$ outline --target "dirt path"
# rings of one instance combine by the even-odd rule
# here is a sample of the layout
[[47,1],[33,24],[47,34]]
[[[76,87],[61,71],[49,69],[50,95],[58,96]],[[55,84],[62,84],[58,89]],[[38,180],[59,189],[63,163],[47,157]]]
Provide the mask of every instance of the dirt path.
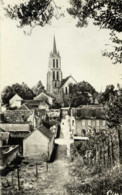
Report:
[[49,164],[47,176],[46,181],[47,184],[48,182],[48,187],[42,190],[42,192],[39,192],[43,194],[43,193],[51,195],[67,195],[67,193],[64,186],[69,179],[69,174],[68,165],[66,157],[66,146],[59,146],[57,147],[56,160],[54,162]]

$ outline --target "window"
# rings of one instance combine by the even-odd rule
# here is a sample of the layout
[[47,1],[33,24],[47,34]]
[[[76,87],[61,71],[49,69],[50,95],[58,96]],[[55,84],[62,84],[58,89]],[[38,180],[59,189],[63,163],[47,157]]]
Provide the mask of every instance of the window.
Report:
[[81,132],[84,137],[86,136],[86,130],[84,129],[82,129]]
[[82,126],[85,126],[85,120],[82,120]]
[[104,119],[103,121],[103,125],[105,128],[106,124],[106,121]]
[[102,120],[100,120],[100,126],[102,126]]
[[53,59],[53,66],[55,69],[55,59]]
[[99,120],[96,120],[96,126],[99,127]]
[[53,80],[55,80],[55,71],[53,71]]
[[95,120],[92,120],[92,126],[93,128],[96,124],[95,125]]
[[55,89],[57,86],[55,81],[55,83]]
[[65,89],[66,95],[68,92],[67,91],[67,87],[65,87]]
[[57,80],[59,80],[59,72],[57,72]]
[[58,59],[56,59],[56,66],[58,69]]
[[91,120],[88,120],[88,126],[91,126]]
[[72,91],[72,84],[70,84],[69,87],[69,92],[71,95]]

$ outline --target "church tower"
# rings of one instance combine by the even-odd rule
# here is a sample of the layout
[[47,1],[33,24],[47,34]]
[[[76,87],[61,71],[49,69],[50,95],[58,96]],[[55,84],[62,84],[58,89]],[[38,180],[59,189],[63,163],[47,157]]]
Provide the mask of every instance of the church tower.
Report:
[[55,37],[54,35],[53,46],[53,50],[50,54],[49,58],[49,62],[47,76],[47,92],[51,94],[59,95],[59,89],[61,85],[62,77],[61,64],[61,60],[59,52],[57,51]]

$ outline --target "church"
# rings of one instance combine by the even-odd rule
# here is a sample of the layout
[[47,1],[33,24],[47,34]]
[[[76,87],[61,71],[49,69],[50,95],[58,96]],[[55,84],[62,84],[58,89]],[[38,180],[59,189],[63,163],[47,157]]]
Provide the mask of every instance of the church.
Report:
[[55,36],[54,35],[53,46],[53,50],[50,52],[49,61],[47,76],[47,93],[50,94],[55,95],[57,97],[68,97],[72,90],[72,86],[78,82],[71,76],[71,75],[63,79],[63,76],[61,66],[61,57],[59,51],[57,51]]

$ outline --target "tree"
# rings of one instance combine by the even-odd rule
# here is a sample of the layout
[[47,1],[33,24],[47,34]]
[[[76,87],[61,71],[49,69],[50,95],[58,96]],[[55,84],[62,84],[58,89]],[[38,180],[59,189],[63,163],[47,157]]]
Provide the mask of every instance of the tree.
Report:
[[32,86],[32,90],[35,96],[39,95],[40,93],[45,91],[44,88],[44,87],[41,81],[38,81],[37,86],[36,84],[33,88]]
[[122,63],[122,40],[115,36],[115,32],[119,33],[122,32],[122,19],[121,15],[122,9],[122,1],[120,0],[70,0],[71,8],[68,9],[68,13],[74,17],[79,19],[78,20],[77,26],[80,27],[87,26],[89,21],[89,19],[93,19],[93,23],[100,26],[100,28],[106,28],[112,30],[110,31],[114,31],[112,38],[111,38],[114,44],[115,43],[118,44],[112,47],[114,47],[114,51],[113,52],[109,52],[105,51],[103,53],[104,56],[107,56],[114,60],[114,63],[118,63],[116,62]]
[[72,7],[68,9],[69,14],[73,15],[73,16],[78,18],[78,23],[77,25],[82,27],[83,26],[88,24],[88,19],[91,18],[94,20],[94,24],[96,25],[100,25],[101,28],[105,28],[117,31],[117,32],[121,32],[122,30],[122,19],[121,15],[122,5],[122,1],[120,0],[70,0],[70,3]]
[[109,128],[116,128],[120,126],[120,122],[122,115],[122,96],[118,95],[117,90],[115,94],[116,95],[110,95],[110,97],[108,101],[107,101],[105,105],[105,109],[107,124]]
[[23,1],[23,3],[17,4],[15,4],[15,6],[8,5],[5,9],[8,16],[12,19],[19,20],[20,26],[21,27],[26,26],[24,25],[28,25],[32,27],[39,25],[43,27],[45,24],[49,23],[53,15],[54,9],[50,2],[53,0],[29,0],[27,1]]
[[[112,40],[113,46],[111,51],[108,51],[111,49],[106,48],[108,49],[106,49],[102,52],[103,54],[103,56],[109,57],[112,61],[113,59],[113,63],[115,64],[118,63],[122,63],[122,40],[118,38],[114,32],[112,32],[110,33],[111,37],[110,39]],[[106,46],[109,47],[109,45]]]
[[111,99],[116,93],[116,91],[114,85],[107,85],[105,91],[104,92],[99,94],[98,97],[98,102],[104,104],[108,101],[109,101],[111,95]]
[[[51,0],[22,0],[24,1],[20,3],[16,2],[14,6],[9,4],[9,5],[6,6],[5,4],[5,0],[1,0],[4,9],[7,16],[13,20],[15,20],[19,21],[19,25],[16,27],[24,28],[22,27],[29,26],[30,28],[30,33],[28,33],[28,35],[31,33],[33,28],[37,26],[39,26],[43,27],[47,24],[51,24],[51,20],[54,16],[57,20],[58,19],[62,16],[64,16],[64,14],[65,13],[61,12],[61,7],[56,5],[55,1]],[[27,34],[25,30],[24,29],[24,33]]]
[[53,103],[51,106],[52,109],[60,109],[61,108],[61,104],[55,99],[54,98]]
[[122,130],[121,127],[122,111],[122,90],[121,88],[117,90],[115,94],[110,96],[109,100],[106,102],[105,109],[105,115],[107,123],[107,125],[110,129],[114,129],[118,134],[119,143],[120,159],[120,163],[122,160],[122,132],[121,134]]
[[3,104],[8,104],[9,103],[9,99],[11,99],[14,94],[13,90],[11,86],[8,86],[4,88],[1,94],[1,96]]
[[93,95],[97,92],[96,91],[88,82],[83,81],[83,82],[78,83],[74,85],[73,84],[72,91],[72,92],[70,96],[70,102],[71,106],[78,107],[76,106],[90,104],[91,100],[90,102],[90,95],[93,99]]
[[17,83],[15,84],[11,85],[13,86],[8,86],[3,89],[2,93],[1,97],[2,95],[2,100],[4,104],[8,104],[10,99],[17,93],[18,95],[24,99],[33,99],[34,95],[32,90],[24,83],[21,84],[21,85]]

